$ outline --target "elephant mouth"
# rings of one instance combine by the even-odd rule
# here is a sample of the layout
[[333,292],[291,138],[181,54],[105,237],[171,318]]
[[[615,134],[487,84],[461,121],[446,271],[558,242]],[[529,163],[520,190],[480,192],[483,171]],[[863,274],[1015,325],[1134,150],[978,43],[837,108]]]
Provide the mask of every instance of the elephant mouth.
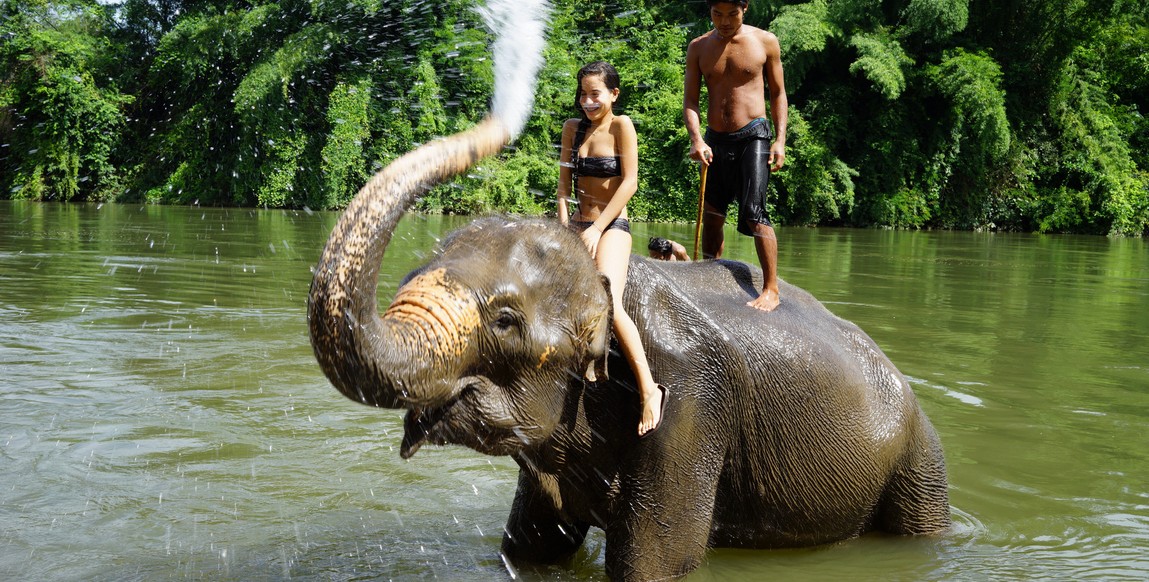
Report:
[[471,377],[461,381],[463,388],[457,391],[457,396],[440,406],[410,408],[404,419],[404,434],[399,455],[404,459],[409,459],[426,443],[437,445],[457,444],[467,446],[479,452],[491,455],[510,455],[528,445],[531,440],[510,413],[506,402],[496,396],[500,391],[488,379]]
[[[449,406],[442,408],[414,408],[407,413],[404,420],[404,435],[401,446],[400,454],[403,459],[408,459],[415,454],[424,443],[432,436],[432,432],[441,432],[437,430],[449,411]],[[434,444],[446,444],[446,440],[437,440]]]

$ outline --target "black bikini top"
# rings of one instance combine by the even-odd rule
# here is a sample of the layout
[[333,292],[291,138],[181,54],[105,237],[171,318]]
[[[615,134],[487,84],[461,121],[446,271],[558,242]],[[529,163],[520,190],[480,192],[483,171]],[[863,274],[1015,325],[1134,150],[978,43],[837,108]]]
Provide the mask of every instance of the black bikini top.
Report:
[[580,176],[585,176],[599,178],[605,178],[622,176],[621,161],[620,155],[607,157],[580,157],[576,158],[575,167],[575,172]]
[[579,123],[574,138],[571,151],[571,162],[573,167],[572,178],[576,188],[579,177],[584,176],[599,178],[622,176],[621,161],[620,156],[588,157],[578,157],[578,152],[584,140],[586,132],[591,122],[587,119],[582,119]]

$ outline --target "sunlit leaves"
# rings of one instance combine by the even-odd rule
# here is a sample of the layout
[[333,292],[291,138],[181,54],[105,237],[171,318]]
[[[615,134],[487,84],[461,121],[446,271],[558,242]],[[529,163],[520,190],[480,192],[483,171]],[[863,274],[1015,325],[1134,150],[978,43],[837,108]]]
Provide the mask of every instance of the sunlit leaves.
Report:
[[853,210],[855,190],[854,179],[858,173],[835,155],[826,145],[825,141],[797,110],[792,108],[789,117],[790,126],[788,147],[790,160],[780,175],[783,185],[784,200],[780,200],[780,205],[784,205],[783,213],[790,222],[806,225],[835,221],[849,215]]
[[815,0],[809,3],[786,6],[771,24],[770,28],[778,36],[783,55],[790,57],[805,53],[816,53],[824,50],[828,38],[835,34],[835,30],[828,19],[828,9],[825,0]]
[[313,26],[287,38],[283,45],[246,75],[235,92],[234,100],[236,109],[241,115],[247,115],[259,106],[268,105],[273,106],[292,99],[291,90],[296,83],[303,85],[309,81],[308,75],[322,63],[324,51],[330,46],[326,33],[326,28],[321,26]]
[[840,31],[829,21],[827,3],[823,0],[817,0],[808,3],[788,6],[783,8],[780,14],[770,25],[770,29],[778,38],[785,67],[788,90],[794,91],[800,87],[808,70],[820,61],[821,55],[830,39],[838,35]]
[[102,37],[107,23],[102,7],[90,2],[73,2],[64,4],[35,3],[5,4],[0,22],[0,149],[0,186],[8,196],[19,198],[75,200],[107,198],[120,179],[110,160],[125,122],[123,108],[133,100],[111,84],[92,75],[108,42]]
[[435,69],[428,55],[424,54],[420,58],[415,68],[415,75],[408,96],[409,107],[414,110],[416,117],[415,126],[416,138],[425,141],[444,134],[446,126],[447,117],[442,104],[443,99],[439,82]]
[[1061,153],[1061,174],[1071,189],[1062,188],[1052,197],[1041,222],[1042,230],[1064,231],[1085,223],[1099,231],[1114,234],[1141,234],[1149,225],[1149,173],[1139,169],[1133,160],[1118,112],[1096,79],[1096,73],[1079,69],[1074,60],[1070,60],[1064,70],[1057,97],[1053,103],[1052,116],[1063,132],[1065,149]]
[[368,79],[360,79],[353,83],[339,83],[329,97],[327,119],[330,129],[321,154],[323,176],[326,183],[324,189],[326,196],[323,207],[337,207],[346,203],[365,181],[367,176],[366,143],[370,136],[369,117],[369,106],[371,102],[370,83]]
[[896,99],[904,91],[906,84],[904,69],[914,64],[895,39],[883,34],[869,34],[861,33],[851,37],[850,44],[858,51],[858,57],[849,67],[850,72],[861,75],[870,81],[879,92],[888,99]]
[[283,127],[282,130],[271,132],[263,156],[266,161],[258,166],[261,176],[257,197],[258,204],[268,207],[281,207],[297,203],[292,196],[297,180],[297,176],[303,168],[298,164],[307,144],[307,136],[302,132]]
[[911,0],[902,13],[904,24],[903,33],[920,35],[933,42],[942,42],[966,28],[969,18],[969,0]]
[[949,54],[940,64],[929,69],[929,76],[950,103],[960,125],[969,128],[975,149],[972,153],[996,157],[1004,156],[1009,147],[1011,136],[1005,105],[1005,94],[1001,87],[1002,73],[997,63],[988,54],[972,53],[959,49]]
[[[689,143],[682,121],[682,93],[684,70],[682,66],[687,39],[680,28],[661,25],[632,32],[635,41],[632,46],[619,49],[610,59],[616,63],[622,78],[624,98],[621,111],[631,116],[639,136],[639,189],[631,203],[632,216],[655,220],[670,220],[690,214],[696,206],[697,192],[694,179],[698,167],[685,156]],[[573,80],[567,84],[573,92]]]
[[927,166],[942,194],[943,220],[944,225],[966,228],[979,228],[990,222],[989,210],[991,202],[987,178],[993,166],[1004,163],[1009,152],[1012,134],[1005,106],[1005,91],[1001,88],[1002,74],[998,63],[985,53],[972,53],[959,49],[946,53],[940,63],[927,69],[927,77],[946,102],[948,111],[941,118],[949,127],[949,131],[938,133],[934,154]]

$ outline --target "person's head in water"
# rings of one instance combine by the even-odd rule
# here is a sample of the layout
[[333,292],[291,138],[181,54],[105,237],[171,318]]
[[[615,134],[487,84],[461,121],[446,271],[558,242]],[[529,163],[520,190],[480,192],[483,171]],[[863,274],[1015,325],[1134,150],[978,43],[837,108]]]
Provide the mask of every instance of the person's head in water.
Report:
[[673,247],[671,241],[661,237],[651,237],[648,244],[649,256],[661,260],[674,260],[673,251]]
[[575,108],[583,119],[594,121],[602,118],[610,111],[620,92],[620,76],[612,65],[603,61],[596,61],[586,65],[580,69],[577,75],[578,86],[576,91]]
[[648,245],[649,256],[656,259],[668,261],[690,261],[691,259],[686,250],[682,245],[672,240],[660,237],[650,237]]

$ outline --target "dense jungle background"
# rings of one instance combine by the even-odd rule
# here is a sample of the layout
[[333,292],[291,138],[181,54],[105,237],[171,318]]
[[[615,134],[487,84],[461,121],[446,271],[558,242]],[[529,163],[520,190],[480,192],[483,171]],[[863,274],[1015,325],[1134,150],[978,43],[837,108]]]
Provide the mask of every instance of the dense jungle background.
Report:
[[[476,10],[479,0],[123,0],[0,0],[0,198],[332,209],[343,207],[373,171],[419,143],[474,124],[487,110],[492,89],[490,34]],[[1140,0],[817,0],[806,2],[751,0],[747,23],[774,31],[781,41],[790,109],[787,167],[772,180],[773,216],[782,224],[1009,230],[1141,236],[1149,232],[1149,121],[1143,116],[1149,97],[1149,5]],[[552,0],[554,12],[533,116],[513,149],[424,199],[422,211],[475,214],[494,210],[531,214],[553,211],[557,174],[557,144],[563,120],[574,115],[574,74],[583,63],[602,58],[616,65],[624,80],[619,112],[632,116],[639,131],[641,189],[630,206],[632,219],[660,221],[693,221],[697,199],[697,166],[687,159],[688,143],[681,116],[684,57],[688,40],[710,29],[705,0]]]

